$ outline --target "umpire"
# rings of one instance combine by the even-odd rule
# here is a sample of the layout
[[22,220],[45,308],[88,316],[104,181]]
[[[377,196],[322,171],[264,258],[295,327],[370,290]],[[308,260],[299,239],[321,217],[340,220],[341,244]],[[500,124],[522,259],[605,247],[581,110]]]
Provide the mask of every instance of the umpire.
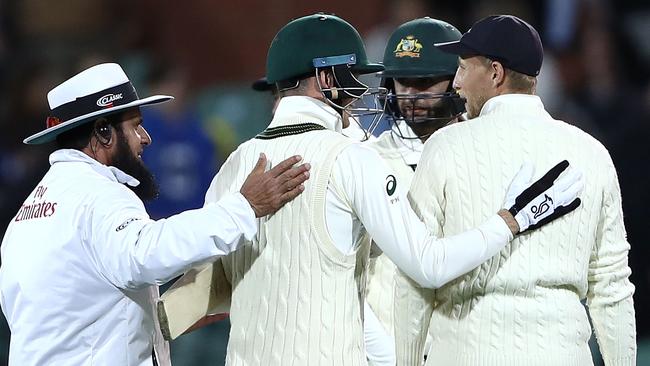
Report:
[[257,233],[256,217],[273,213],[283,204],[302,192],[308,166],[290,167],[300,159],[294,156],[264,174],[265,158],[260,158],[256,167],[238,191],[221,197],[216,203],[157,221],[150,220],[142,202],[156,196],[156,183],[142,162],[141,155],[151,139],[142,125],[140,106],[168,101],[173,97],[159,95],[141,99],[118,64],[102,64],[86,69],[47,93],[52,115],[47,120],[47,128],[25,140],[26,144],[38,144],[56,140],[59,149],[50,155],[51,168],[28,197],[11,222],[2,242],[2,266],[0,270],[0,301],[11,331],[9,364],[18,366],[41,365],[135,365],[169,364],[168,351],[154,320],[153,302],[158,295],[156,284],[166,282],[191,266],[214,259],[235,249],[243,238],[250,239]]

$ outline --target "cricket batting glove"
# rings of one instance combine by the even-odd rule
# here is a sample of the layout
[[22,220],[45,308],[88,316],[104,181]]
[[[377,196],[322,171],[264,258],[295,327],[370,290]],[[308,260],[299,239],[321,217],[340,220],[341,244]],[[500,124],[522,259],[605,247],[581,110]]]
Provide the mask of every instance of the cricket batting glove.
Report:
[[577,197],[584,187],[584,180],[582,174],[577,169],[568,169],[567,173],[561,174],[570,167],[568,161],[564,160],[556,165],[538,180],[531,184],[533,173],[533,165],[528,163],[524,164],[511,183],[506,194],[506,199],[504,205],[517,221],[520,229],[519,234],[538,228],[576,209],[582,201]]

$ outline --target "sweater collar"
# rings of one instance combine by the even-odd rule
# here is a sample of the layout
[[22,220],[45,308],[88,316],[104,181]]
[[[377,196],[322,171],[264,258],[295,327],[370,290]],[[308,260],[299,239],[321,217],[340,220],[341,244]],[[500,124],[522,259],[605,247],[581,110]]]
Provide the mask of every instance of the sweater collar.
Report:
[[341,116],[334,108],[323,102],[317,99],[305,96],[288,96],[281,99],[269,127],[274,127],[292,124],[311,123],[315,123],[321,125],[326,128],[340,133],[342,130],[342,121]]
[[545,111],[544,106],[539,96],[527,94],[503,94],[490,98],[483,106],[480,112],[479,116],[483,116],[501,111],[514,110],[521,112],[522,111],[527,111],[538,110]]
[[57,163],[74,162],[80,162],[88,164],[94,171],[111,180],[122,184],[126,184],[133,187],[137,186],[141,183],[137,179],[125,173],[121,170],[112,166],[107,166],[90,157],[83,152],[75,149],[60,149],[55,151],[50,155],[49,160],[50,164],[53,165]]

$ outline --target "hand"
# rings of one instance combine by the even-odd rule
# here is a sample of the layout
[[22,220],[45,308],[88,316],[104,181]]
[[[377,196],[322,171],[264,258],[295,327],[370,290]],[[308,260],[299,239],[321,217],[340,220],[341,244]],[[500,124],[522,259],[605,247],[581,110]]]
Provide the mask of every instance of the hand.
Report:
[[247,200],[253,209],[257,217],[265,216],[273,213],[280,209],[282,206],[296,197],[305,189],[303,183],[309,178],[310,164],[306,163],[296,167],[292,167],[301,161],[301,157],[296,155],[285,160],[270,170],[265,172],[267,161],[266,156],[262,153],[256,165],[246,179],[242,186],[240,192]]
[[576,209],[582,203],[577,197],[584,187],[584,180],[581,173],[574,169],[569,169],[562,177],[558,178],[570,165],[565,159],[556,165],[537,181],[531,184],[530,182],[533,176],[533,167],[530,163],[524,164],[511,183],[506,194],[506,199],[504,205],[516,220],[519,226],[519,233],[538,228]]

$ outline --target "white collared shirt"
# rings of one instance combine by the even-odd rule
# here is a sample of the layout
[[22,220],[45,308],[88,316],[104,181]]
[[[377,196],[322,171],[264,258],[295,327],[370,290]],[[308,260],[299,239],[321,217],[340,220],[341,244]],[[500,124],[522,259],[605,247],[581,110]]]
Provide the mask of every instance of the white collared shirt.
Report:
[[157,284],[163,283],[189,268],[234,250],[243,238],[251,239],[257,231],[254,212],[240,193],[225,196],[219,202],[157,221],[150,220],[141,200],[123,184],[138,185],[138,181],[116,168],[104,166],[78,150],[58,150],[50,156],[51,168],[27,199],[7,228],[1,247],[2,263],[0,270],[0,301],[11,331],[9,364],[18,366],[39,365],[152,365],[152,347],[154,340],[154,306],[152,296]]
[[[421,140],[406,123],[404,120],[396,120],[391,129],[391,137],[394,143],[397,147],[397,150],[403,158],[405,164],[409,166],[415,166],[419,163],[422,152],[424,148],[424,144]],[[404,138],[400,137],[401,134]]]

